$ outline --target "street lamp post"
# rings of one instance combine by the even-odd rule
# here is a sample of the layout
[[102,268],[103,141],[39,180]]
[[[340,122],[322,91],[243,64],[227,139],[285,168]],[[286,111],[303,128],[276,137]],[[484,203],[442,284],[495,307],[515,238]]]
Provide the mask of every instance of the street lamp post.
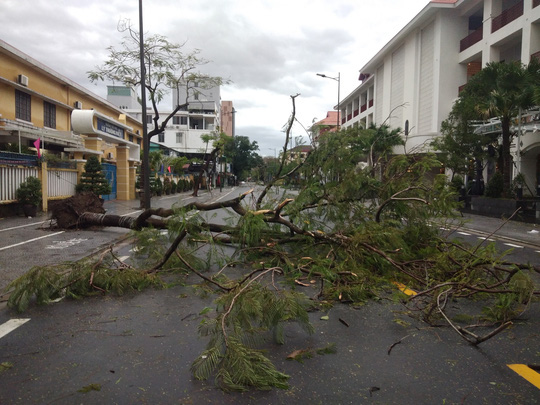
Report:
[[339,132],[340,124],[340,72],[338,72],[338,76],[336,77],[331,77],[324,74],[318,73],[316,75],[321,77],[330,79],[338,82],[338,96],[337,113],[338,111],[337,118],[337,129]]

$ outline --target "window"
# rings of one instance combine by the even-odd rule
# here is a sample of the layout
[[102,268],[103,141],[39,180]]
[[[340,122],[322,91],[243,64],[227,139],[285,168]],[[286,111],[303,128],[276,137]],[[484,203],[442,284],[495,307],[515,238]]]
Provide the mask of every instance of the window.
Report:
[[187,117],[185,116],[174,116],[173,119],[173,125],[187,125]]
[[147,124],[151,124],[152,122],[152,115],[147,115]]
[[31,122],[31,96],[28,94],[18,90],[15,90],[16,118],[27,121]]
[[131,142],[133,142],[134,138],[133,135],[129,135],[128,140]]
[[165,135],[164,133],[160,133],[159,135],[158,133],[158,142],[165,142]]
[[178,144],[183,143],[183,132],[177,132],[176,135],[176,143]]
[[53,104],[46,101],[45,100],[43,104],[44,112],[44,126],[46,127],[55,129],[56,127],[56,105]]

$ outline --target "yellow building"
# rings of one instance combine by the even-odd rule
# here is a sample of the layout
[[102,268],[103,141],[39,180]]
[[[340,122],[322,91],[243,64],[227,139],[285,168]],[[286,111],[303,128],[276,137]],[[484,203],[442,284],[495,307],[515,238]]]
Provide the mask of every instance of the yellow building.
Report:
[[[107,101],[92,93],[1,40],[0,41],[0,149],[4,149],[9,144],[24,145],[37,152],[34,145],[39,145],[40,153],[46,156],[55,155],[60,158],[75,161],[80,175],[87,157],[93,154],[101,157],[102,161],[112,167],[115,174],[112,197],[121,200],[135,199],[135,185],[136,167],[140,161],[140,151],[142,143],[142,123]],[[2,174],[0,186],[9,180]],[[43,207],[46,211],[46,200]]]

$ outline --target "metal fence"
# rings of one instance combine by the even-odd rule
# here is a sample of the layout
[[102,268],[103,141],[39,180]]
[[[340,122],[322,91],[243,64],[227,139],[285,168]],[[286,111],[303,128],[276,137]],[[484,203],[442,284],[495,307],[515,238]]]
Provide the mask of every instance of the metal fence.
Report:
[[[39,178],[42,169],[36,156],[11,152],[0,151],[0,204],[7,204],[16,202],[16,191],[19,187],[27,178],[31,176]],[[77,172],[75,164],[71,162],[62,162],[52,163],[52,161],[47,170],[47,200],[63,197],[69,197],[74,195],[77,182]]]
[[48,198],[63,197],[69,197],[75,195],[75,189],[77,182],[77,171],[68,169],[60,169],[56,168],[54,169],[49,169],[47,178],[48,182]]
[[0,203],[5,203],[14,202],[16,199],[16,189],[30,176],[38,177],[38,167],[10,166],[0,166]]

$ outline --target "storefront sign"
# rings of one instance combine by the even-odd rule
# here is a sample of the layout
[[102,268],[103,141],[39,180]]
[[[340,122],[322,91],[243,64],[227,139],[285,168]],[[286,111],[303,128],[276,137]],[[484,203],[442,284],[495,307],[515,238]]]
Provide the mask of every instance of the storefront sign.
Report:
[[98,130],[113,136],[124,139],[123,138],[124,132],[123,128],[122,128],[102,119],[98,117],[97,120],[97,128]]

